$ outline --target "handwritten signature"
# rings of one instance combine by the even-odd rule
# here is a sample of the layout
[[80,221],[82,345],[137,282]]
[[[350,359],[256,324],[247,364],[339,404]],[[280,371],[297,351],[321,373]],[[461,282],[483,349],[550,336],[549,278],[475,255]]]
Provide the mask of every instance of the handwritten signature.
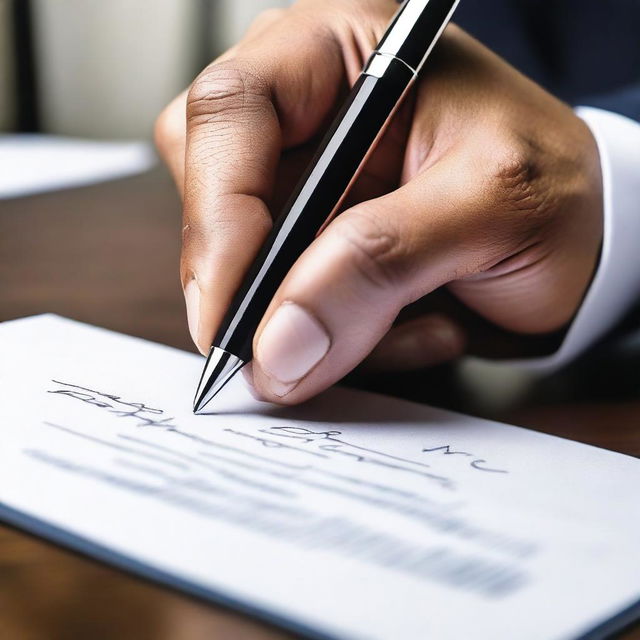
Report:
[[437,447],[421,449],[423,453],[440,453],[446,456],[453,455],[457,455],[469,458],[473,458],[469,463],[472,468],[481,471],[493,473],[501,473],[505,474],[509,472],[504,469],[487,467],[487,461],[484,459],[476,457],[475,454],[469,452],[452,450],[450,445],[443,445]]
[[[389,453],[355,444],[341,438],[342,432],[338,430],[314,430],[299,426],[274,426],[258,430],[267,437],[229,428],[223,430],[228,433],[253,440],[265,447],[291,450],[307,454],[317,458],[342,457],[358,463],[376,466],[421,476],[437,482],[444,488],[455,489],[454,481],[447,477],[427,470],[432,466],[427,463],[396,456]],[[63,395],[104,410],[118,418],[135,419],[138,427],[155,427],[190,437],[191,435],[180,430],[174,417],[167,417],[164,411],[140,402],[130,402],[115,394],[102,392],[83,386],[53,379],[52,382],[62,388],[49,390],[48,393]],[[470,458],[469,464],[472,469],[482,472],[506,474],[508,470],[490,466],[485,459],[470,452],[452,449],[449,444],[436,447],[421,449],[423,453],[465,457]],[[282,441],[287,439],[295,441],[289,445]],[[306,445],[314,445],[311,449]]]
[[52,382],[64,388],[49,390],[48,393],[64,395],[105,410],[118,417],[125,418],[133,418],[138,420],[138,426],[176,428],[173,417],[159,418],[154,416],[164,416],[164,410],[151,407],[143,403],[125,401],[118,395],[101,392],[82,386],[52,379]]

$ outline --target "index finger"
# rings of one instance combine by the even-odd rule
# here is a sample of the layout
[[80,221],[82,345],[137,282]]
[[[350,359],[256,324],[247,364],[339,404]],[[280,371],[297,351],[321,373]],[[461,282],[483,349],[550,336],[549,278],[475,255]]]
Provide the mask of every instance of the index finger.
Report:
[[270,98],[271,91],[267,81],[247,64],[230,61],[212,65],[201,74],[189,91],[187,102],[187,129],[185,157],[183,247],[181,262],[181,281],[184,289],[191,335],[201,352],[206,353],[217,327],[239,281],[262,243],[271,226],[271,217],[265,202],[269,195],[281,146],[278,118]]
[[242,42],[203,72],[190,89],[187,100],[187,129],[185,158],[183,250],[181,272],[192,336],[201,351],[206,352],[237,288],[271,227],[272,221],[266,202],[270,197],[281,148],[299,145],[313,136],[331,111],[345,75],[357,56],[351,28],[356,23],[362,41],[372,39],[373,27],[387,24],[383,17],[393,9],[385,0],[364,0],[343,13],[321,9],[312,3],[288,10],[266,20]]

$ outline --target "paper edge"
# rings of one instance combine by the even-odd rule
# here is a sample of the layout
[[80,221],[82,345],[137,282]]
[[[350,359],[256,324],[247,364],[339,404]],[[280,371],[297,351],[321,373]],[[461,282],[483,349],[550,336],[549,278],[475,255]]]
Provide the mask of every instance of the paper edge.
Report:
[[[205,602],[209,602],[284,630],[303,635],[311,640],[358,640],[355,636],[331,635],[292,617],[283,616],[266,607],[252,605],[249,600],[227,596],[221,591],[212,589],[162,570],[128,555],[113,550],[84,536],[71,532],[21,510],[15,509],[0,501],[0,522],[44,541],[79,554],[91,561],[96,561],[152,583],[165,587]],[[577,636],[573,640],[604,640],[640,621],[640,598]],[[66,317],[55,313],[47,312],[0,322],[0,328],[8,323],[51,319],[113,334],[117,336],[138,340],[188,355],[199,356],[177,348]],[[519,426],[471,416],[475,420],[528,431],[638,460],[633,456]],[[464,414],[379,393],[341,387],[382,398],[388,398],[419,407],[426,407],[445,413],[468,417]]]
[[321,631],[293,617],[282,616],[267,607],[255,606],[249,600],[225,595],[222,591],[215,590],[155,567],[132,556],[121,553],[81,535],[71,532],[21,510],[15,509],[0,501],[0,521],[22,532],[36,537],[40,540],[79,554],[91,561],[101,563],[150,582],[155,585],[160,585],[202,601],[212,603],[262,622],[265,622],[278,629],[285,629],[297,634],[302,634],[311,640],[362,640],[354,636],[332,635]]

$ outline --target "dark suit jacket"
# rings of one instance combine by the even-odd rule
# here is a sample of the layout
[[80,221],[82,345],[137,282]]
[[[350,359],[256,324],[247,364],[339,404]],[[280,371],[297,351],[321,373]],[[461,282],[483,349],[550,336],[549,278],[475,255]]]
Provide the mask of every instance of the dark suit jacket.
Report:
[[585,105],[598,107],[619,113],[640,121],[640,0],[461,0],[454,21],[512,64],[554,94],[573,105]]

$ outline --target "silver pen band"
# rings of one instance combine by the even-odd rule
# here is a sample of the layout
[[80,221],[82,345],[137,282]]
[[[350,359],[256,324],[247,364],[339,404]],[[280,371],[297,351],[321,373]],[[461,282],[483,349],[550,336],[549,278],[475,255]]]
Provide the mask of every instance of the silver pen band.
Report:
[[414,76],[417,76],[417,70],[414,69],[403,60],[391,54],[374,51],[369,58],[363,69],[362,73],[373,77],[382,78],[389,69],[396,65],[400,64]]

